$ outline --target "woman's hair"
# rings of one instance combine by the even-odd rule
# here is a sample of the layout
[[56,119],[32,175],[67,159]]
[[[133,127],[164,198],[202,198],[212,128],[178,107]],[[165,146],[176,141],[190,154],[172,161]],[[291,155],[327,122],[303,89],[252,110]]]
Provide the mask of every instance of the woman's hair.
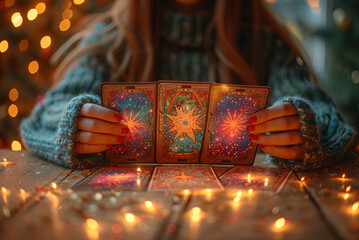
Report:
[[[144,82],[155,79],[155,68],[157,43],[159,32],[159,13],[164,0],[116,0],[108,11],[100,14],[94,14],[85,18],[80,26],[80,30],[61,47],[53,57],[55,63],[66,54],[66,56],[58,66],[54,77],[56,82],[60,80],[67,68],[74,65],[79,58],[86,54],[104,54],[112,68],[111,81]],[[217,75],[226,83],[259,84],[253,69],[256,60],[256,47],[258,30],[263,22],[267,23],[283,38],[297,55],[305,56],[303,51],[299,51],[299,45],[295,45],[293,40],[284,28],[274,18],[260,1],[216,0],[215,5],[214,15],[206,30],[205,37],[205,48],[211,63],[209,69],[209,81],[215,81]],[[238,39],[241,33],[240,29],[245,25],[251,25],[253,37],[251,62],[245,60],[238,48]],[[100,23],[108,23],[105,28],[95,33],[102,36],[100,41],[84,45],[79,44],[73,47],[77,43],[93,32],[94,26]],[[250,5],[249,9],[244,9],[251,11],[252,18],[250,22],[243,22],[243,9]],[[209,47],[209,39],[211,35],[215,35],[213,47]]]

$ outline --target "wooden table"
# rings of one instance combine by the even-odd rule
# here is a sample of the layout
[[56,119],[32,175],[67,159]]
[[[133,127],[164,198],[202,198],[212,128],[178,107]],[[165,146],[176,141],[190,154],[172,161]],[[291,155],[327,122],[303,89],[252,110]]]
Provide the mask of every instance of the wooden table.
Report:
[[[319,239],[359,239],[359,210],[354,203],[359,200],[359,169],[358,158],[351,156],[344,159],[341,164],[320,172],[293,173],[281,193],[276,195],[266,192],[255,191],[251,194],[243,194],[239,201],[234,201],[238,190],[205,191],[191,192],[187,194],[165,191],[161,192],[141,191],[121,191],[113,190],[98,192],[87,190],[80,191],[71,189],[96,169],[88,171],[66,169],[49,163],[25,151],[15,152],[8,150],[0,150],[0,162],[6,161],[12,163],[0,165],[0,184],[2,191],[0,222],[0,239],[151,239],[155,240],[168,239]],[[263,154],[257,154],[255,166],[275,167],[267,162]],[[286,221],[282,228],[275,228],[275,221],[283,217]],[[51,188],[52,183],[57,183],[57,190],[45,191]],[[194,212],[193,207],[199,207],[201,211]],[[216,170],[218,175],[223,173],[220,168]],[[341,177],[345,172],[345,178]]]

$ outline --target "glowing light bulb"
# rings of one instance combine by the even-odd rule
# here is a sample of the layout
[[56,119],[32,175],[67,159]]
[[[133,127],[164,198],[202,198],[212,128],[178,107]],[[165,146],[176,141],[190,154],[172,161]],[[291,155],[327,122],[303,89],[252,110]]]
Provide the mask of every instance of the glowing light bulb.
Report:
[[148,208],[152,208],[153,206],[152,202],[150,201],[145,201],[145,206]]
[[37,61],[35,60],[33,61],[31,61],[28,66],[28,70],[30,74],[35,74],[39,69],[39,65]]
[[14,12],[16,13],[12,14],[11,18],[11,22],[12,22],[15,28],[20,27],[22,25],[23,21],[23,19],[20,13],[18,12]]
[[358,210],[359,208],[359,201],[355,202],[352,206],[352,210],[353,212]]
[[3,53],[7,51],[9,46],[8,41],[6,40],[2,40],[0,43],[0,52]]
[[51,44],[51,37],[47,35],[47,36],[42,37],[40,41],[40,46],[44,49],[48,48]]
[[304,175],[301,179],[301,181],[304,181],[305,180],[305,176]]
[[185,191],[184,189],[184,194],[187,195],[191,192],[190,191],[186,189]]
[[137,168],[137,172],[141,172],[141,169],[139,168]]
[[32,21],[36,19],[38,15],[38,14],[37,10],[33,8],[34,9],[30,9],[27,14],[27,17],[29,21]]
[[268,184],[268,178],[266,178],[265,181],[264,185],[267,186]]
[[277,219],[274,225],[275,228],[278,229],[282,229],[284,227],[286,220],[285,222],[285,218],[282,217],[282,218]]
[[344,201],[345,200],[349,198],[349,194],[347,193],[345,193],[343,199],[344,197]]
[[250,195],[253,193],[253,189],[249,189],[248,192],[249,196]]
[[351,185],[350,185],[346,187],[346,192],[350,192],[351,188]]
[[135,216],[133,214],[129,213],[128,213],[126,214],[125,215],[125,220],[129,223],[133,223],[135,220]]
[[20,142],[15,140],[15,141],[12,142],[11,147],[12,151],[21,151],[22,147]]
[[65,19],[71,19],[73,15],[73,11],[70,9],[65,9],[62,14],[62,18]]
[[12,118],[13,116],[13,118],[17,116],[18,112],[18,108],[15,104],[11,104],[8,109],[8,113]]
[[86,221],[87,226],[91,229],[96,230],[94,229],[98,229],[98,222],[96,220],[92,218],[88,218]]
[[248,182],[252,181],[251,180],[251,176],[252,175],[248,174]]
[[62,31],[66,31],[71,27],[71,23],[69,19],[64,19],[60,22],[59,27],[59,29]]
[[85,0],[74,0],[74,2],[73,0],[74,4],[79,5],[83,3],[84,3]]
[[346,175],[345,176],[345,172],[342,176],[343,180],[344,179]]
[[52,188],[55,189],[57,188],[57,184],[54,182],[52,182]]
[[19,94],[17,89],[15,88],[14,88],[10,90],[9,93],[9,99],[12,101],[16,101],[18,98]]
[[35,8],[37,10],[38,14],[42,14],[44,11],[45,13],[46,7],[45,3],[41,2],[37,4]]

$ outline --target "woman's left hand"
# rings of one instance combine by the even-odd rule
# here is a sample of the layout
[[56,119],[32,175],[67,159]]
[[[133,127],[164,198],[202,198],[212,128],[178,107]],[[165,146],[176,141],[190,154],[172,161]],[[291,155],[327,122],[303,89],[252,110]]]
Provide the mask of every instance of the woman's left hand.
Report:
[[[285,159],[292,159],[303,160],[304,152],[302,148],[303,140],[301,133],[299,132],[300,126],[297,109],[289,103],[281,103],[260,111],[259,111],[250,117],[248,121],[251,125],[247,126],[247,131],[251,134],[250,139],[254,142],[266,153],[273,156]],[[288,146],[290,145],[296,145],[294,146]]]

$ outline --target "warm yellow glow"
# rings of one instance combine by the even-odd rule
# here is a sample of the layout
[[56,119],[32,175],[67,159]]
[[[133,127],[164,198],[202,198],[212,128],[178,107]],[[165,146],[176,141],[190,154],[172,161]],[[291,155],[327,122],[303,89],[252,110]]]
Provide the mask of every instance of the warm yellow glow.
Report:
[[320,4],[320,1],[318,0],[307,0],[308,5],[313,8],[318,8]]
[[5,5],[6,7],[10,7],[13,6],[13,5],[15,1],[16,0],[5,0]]
[[251,180],[251,176],[252,175],[248,174],[248,182],[252,181]]
[[239,190],[237,193],[237,196],[241,196],[242,194],[241,190],[240,192]]
[[59,25],[59,29],[62,31],[66,31],[70,28],[71,24],[70,20],[66,19],[65,19],[61,21]]
[[274,225],[274,226],[276,229],[280,229],[284,227],[285,223],[285,218],[281,217],[283,218],[280,218],[277,220],[276,221]]
[[128,213],[126,214],[125,215],[125,220],[129,223],[133,223],[135,220],[135,216],[133,214],[129,213]]
[[348,199],[349,195],[347,192],[345,195],[344,193],[344,198],[345,200]]
[[25,190],[21,188],[20,191],[20,196],[23,202],[25,202],[27,194]]
[[184,189],[184,194],[187,195],[191,192],[190,191],[186,189],[185,191]]
[[241,198],[239,197],[241,196],[236,196],[233,201],[236,203],[239,203]]
[[345,172],[342,176],[342,178],[345,178],[346,174],[345,176]]
[[32,21],[37,18],[38,14],[37,10],[35,9],[30,9],[27,14],[27,17],[29,21]]
[[349,185],[348,187],[347,185],[346,192],[350,192],[351,188],[351,185]]
[[136,182],[139,187],[141,183],[140,179],[137,179]]
[[264,185],[267,186],[268,184],[268,178],[265,178],[265,182]]
[[301,179],[301,181],[304,181],[305,180],[305,176],[304,175]]
[[149,208],[153,207],[153,205],[151,201],[145,201],[145,205],[148,209]]
[[28,41],[25,39],[24,39],[20,41],[19,44],[19,50],[22,51],[22,52],[27,50],[29,45]]
[[37,4],[35,8],[37,10],[38,14],[42,14],[46,9],[46,7],[45,3],[41,2]]
[[12,151],[21,151],[22,147],[20,142],[15,140],[15,141],[12,142],[11,147]]
[[7,205],[8,203],[7,197],[9,193],[7,189],[4,187],[0,188],[2,189],[2,195],[4,203]]
[[57,188],[57,184],[53,182],[52,183],[52,188],[55,189]]
[[73,11],[70,9],[65,9],[62,14],[62,18],[65,19],[71,19],[73,15]]
[[141,169],[139,168],[137,168],[137,172],[141,172]]
[[194,207],[192,210],[192,215],[197,216],[201,214],[201,209],[198,207]]
[[250,195],[253,193],[253,189],[249,189],[248,191],[248,195],[249,193]]
[[358,201],[354,203],[352,207],[352,210],[353,212],[358,210],[359,208],[359,201]]
[[86,221],[87,226],[91,229],[98,229],[98,224],[96,220],[91,218],[88,218]]
[[20,13],[18,12],[14,12],[16,13],[12,14],[11,18],[11,22],[12,22],[15,28],[20,27],[22,25],[23,21],[23,19]]
[[51,37],[47,35],[47,36],[42,37],[40,41],[40,46],[44,49],[48,48],[51,44]]
[[8,41],[6,40],[2,40],[0,43],[0,52],[3,53],[7,51],[9,46]]
[[8,109],[8,114],[12,117],[16,117],[18,113],[18,108],[15,104],[11,104]]
[[83,3],[84,3],[85,0],[74,0],[74,2],[73,0],[74,4],[79,5]]
[[33,61],[31,61],[28,66],[28,70],[30,73],[31,74],[35,74],[39,69],[39,65],[37,61],[35,60]]
[[12,101],[16,101],[18,98],[19,94],[17,89],[15,88],[14,88],[10,90],[9,93],[9,99]]

